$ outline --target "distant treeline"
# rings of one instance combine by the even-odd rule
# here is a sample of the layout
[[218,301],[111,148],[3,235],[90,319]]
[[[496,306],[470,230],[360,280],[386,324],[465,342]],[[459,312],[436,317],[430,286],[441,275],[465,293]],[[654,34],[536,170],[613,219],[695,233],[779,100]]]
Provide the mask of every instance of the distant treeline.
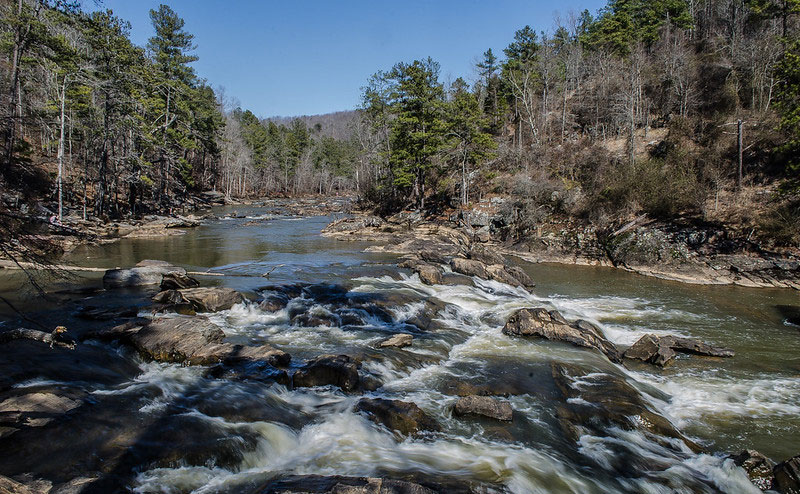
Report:
[[[460,77],[445,88],[436,62],[428,58],[401,63],[366,80],[360,109],[329,116],[261,120],[249,111],[228,103],[191,69],[193,40],[179,16],[165,5],[151,12],[155,34],[144,48],[131,44],[128,24],[108,11],[85,13],[73,2],[62,0],[6,0],[2,2],[3,176],[7,184],[33,184],[41,164],[62,161],[65,196],[72,205],[85,202],[97,213],[120,215],[179,203],[190,191],[214,188],[232,196],[356,192],[388,211],[409,206],[433,211],[471,202],[490,192],[515,196],[513,215],[522,228],[553,212],[598,222],[635,213],[670,218],[691,214],[709,216],[729,194],[750,187],[765,187],[770,193],[765,215],[778,222],[767,229],[782,243],[796,243],[798,173],[800,169],[800,0],[611,0],[596,16],[587,11],[558,19],[555,30],[539,33],[527,26],[517,31],[501,55],[487,49],[478,62],[470,84]],[[53,198],[57,193],[49,177],[40,177]]]

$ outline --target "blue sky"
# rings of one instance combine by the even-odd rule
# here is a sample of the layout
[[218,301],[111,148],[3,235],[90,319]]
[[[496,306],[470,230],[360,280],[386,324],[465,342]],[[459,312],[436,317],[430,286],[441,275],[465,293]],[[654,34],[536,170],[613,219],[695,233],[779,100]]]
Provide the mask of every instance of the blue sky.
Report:
[[593,14],[606,3],[602,0],[526,1],[497,0],[493,1],[465,0],[326,1],[164,0],[103,0],[102,5],[132,24],[132,41],[143,46],[152,33],[148,11],[162,3],[170,5],[186,22],[185,29],[194,35],[199,61],[194,64],[198,75],[208,80],[213,87],[224,86],[226,94],[260,117],[306,115],[353,109],[359,104],[360,89],[372,73],[390,68],[396,63],[430,56],[441,64],[441,79],[445,81],[461,76],[472,82],[474,78],[474,62],[489,47],[499,56],[512,39],[515,31],[527,24],[538,30],[552,30],[556,12],[563,16],[588,8]]

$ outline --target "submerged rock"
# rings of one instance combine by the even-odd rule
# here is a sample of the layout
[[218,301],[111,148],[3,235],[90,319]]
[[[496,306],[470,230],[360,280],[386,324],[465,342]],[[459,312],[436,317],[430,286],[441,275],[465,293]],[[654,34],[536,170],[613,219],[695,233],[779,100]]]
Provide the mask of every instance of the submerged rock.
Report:
[[103,285],[106,289],[126,287],[131,287],[151,285],[157,285],[161,283],[163,277],[171,273],[175,272],[185,275],[186,273],[185,269],[171,265],[163,261],[152,261],[149,260],[140,262],[136,267],[125,269],[115,269],[107,270],[103,277]]
[[646,334],[622,354],[626,358],[639,360],[663,367],[671,363],[678,352],[704,356],[721,357],[732,357],[736,354],[732,350],[712,346],[694,339],[671,336],[660,337],[653,334]]
[[407,347],[412,345],[413,336],[409,334],[396,334],[389,338],[380,342],[378,345],[379,348],[393,347],[398,348],[402,348]]
[[402,401],[377,398],[373,399],[364,398],[359,401],[355,408],[355,412],[364,412],[371,420],[403,435],[409,435],[423,430],[436,431],[440,429],[438,423],[428,415],[414,403]]
[[459,399],[454,406],[453,411],[456,416],[476,415],[486,417],[502,421],[512,421],[513,417],[513,410],[510,403],[487,396],[466,396]]
[[552,362],[551,367],[553,379],[560,395],[557,410],[559,424],[567,437],[577,442],[586,433],[601,437],[611,434],[613,429],[634,430],[665,437],[681,439],[692,451],[699,452],[703,449],[685,437],[664,417],[652,410],[638,391],[621,377],[605,373],[600,373],[571,364]]
[[314,358],[296,372],[293,377],[293,386],[298,387],[309,387],[331,385],[337,386],[346,391],[354,391],[358,386],[361,380],[357,369],[361,366],[353,359],[346,355],[333,355],[327,354]]
[[609,341],[605,337],[599,329],[590,323],[580,320],[570,323],[558,312],[554,310],[549,312],[543,308],[536,308],[532,309],[521,309],[511,316],[502,330],[504,334],[512,336],[541,337],[549,340],[567,342],[580,347],[597,349],[607,356],[612,362],[621,363],[621,357],[616,347]]
[[775,466],[774,471],[774,475],[775,479],[774,486],[781,494],[800,494],[800,454]]
[[740,453],[729,458],[733,460],[736,465],[741,467],[746,471],[748,476],[753,483],[757,487],[762,490],[769,490],[773,488],[774,477],[773,470],[776,464],[760,453],[754,450],[745,450]]

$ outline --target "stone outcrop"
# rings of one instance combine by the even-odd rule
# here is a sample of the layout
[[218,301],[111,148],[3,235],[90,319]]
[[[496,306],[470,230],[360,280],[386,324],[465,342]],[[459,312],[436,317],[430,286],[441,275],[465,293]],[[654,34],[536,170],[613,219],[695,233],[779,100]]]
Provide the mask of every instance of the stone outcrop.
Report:
[[125,269],[115,269],[107,270],[103,278],[103,285],[105,289],[128,287],[132,287],[152,285],[159,285],[165,275],[175,272],[185,275],[186,273],[185,269],[171,265],[162,261],[155,261],[148,260],[138,263],[136,267]]
[[358,369],[360,366],[358,362],[346,355],[333,355],[327,354],[312,359],[304,366],[295,372],[293,376],[293,386],[298,387],[309,387],[331,385],[336,386],[345,391],[352,391],[358,388],[360,381]]
[[599,329],[590,323],[580,320],[570,323],[557,311],[549,311],[543,308],[534,308],[532,309],[521,309],[511,316],[502,330],[504,334],[512,336],[539,337],[554,341],[568,342],[576,346],[597,349],[609,358],[612,362],[621,363],[621,357],[616,347],[609,341],[605,337]]
[[414,403],[402,401],[377,398],[373,399],[363,398],[357,404],[354,411],[365,413],[371,420],[403,435],[407,436],[423,430],[432,431],[439,430],[439,424]]
[[712,346],[694,339],[671,336],[657,336],[653,334],[646,334],[623,353],[624,358],[639,360],[663,367],[670,364],[676,356],[677,352],[704,356],[732,358],[735,354],[732,350]]
[[413,340],[413,336],[409,334],[396,334],[389,338],[380,342],[378,345],[379,348],[393,347],[398,348],[402,348],[407,347],[412,345]]
[[225,287],[198,287],[176,290],[166,290],[159,293],[153,297],[153,301],[167,306],[174,305],[189,305],[197,312],[215,312],[229,309],[234,305],[242,302],[246,299],[242,294],[232,289]]
[[459,399],[455,404],[453,408],[453,413],[458,416],[468,416],[466,415],[480,416],[502,421],[512,421],[513,415],[513,410],[511,406],[508,402],[487,396],[466,396]]
[[502,264],[487,264],[479,260],[473,259],[468,259],[456,257],[451,260],[450,267],[454,272],[468,276],[474,276],[483,279],[496,281],[514,286],[527,287],[531,287],[535,285],[531,279],[520,268],[510,268]]
[[740,453],[729,457],[736,465],[741,467],[746,471],[748,476],[755,486],[764,491],[769,490],[773,488],[774,478],[773,470],[775,467],[775,463],[765,456],[754,450],[745,450]]

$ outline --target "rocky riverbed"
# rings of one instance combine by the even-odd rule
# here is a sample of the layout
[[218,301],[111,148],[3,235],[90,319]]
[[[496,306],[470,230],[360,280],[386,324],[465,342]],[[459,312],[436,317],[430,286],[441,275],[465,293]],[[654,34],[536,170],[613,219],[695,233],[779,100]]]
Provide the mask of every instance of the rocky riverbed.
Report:
[[[71,262],[102,256],[122,266],[67,289],[52,290],[49,310],[16,301],[39,325],[64,324],[75,348],[19,338],[0,344],[0,450],[11,452],[0,464],[0,492],[174,492],[443,493],[758,492],[763,487],[791,493],[797,477],[798,412],[794,397],[800,390],[792,355],[760,343],[768,331],[795,340],[800,332],[778,314],[767,322],[716,306],[699,309],[711,299],[700,291],[657,309],[625,294],[608,272],[600,283],[589,272],[567,271],[563,283],[601,294],[574,291],[565,296],[551,274],[466,238],[457,230],[431,229],[422,237],[379,245],[329,241],[317,234],[331,219],[274,215],[254,208],[242,214],[228,210],[184,237],[129,240],[76,252]],[[660,284],[641,291],[656,305]],[[750,337],[717,328],[748,326]],[[9,318],[0,327],[0,334],[23,322]],[[160,261],[142,261],[141,255],[161,252]]]

